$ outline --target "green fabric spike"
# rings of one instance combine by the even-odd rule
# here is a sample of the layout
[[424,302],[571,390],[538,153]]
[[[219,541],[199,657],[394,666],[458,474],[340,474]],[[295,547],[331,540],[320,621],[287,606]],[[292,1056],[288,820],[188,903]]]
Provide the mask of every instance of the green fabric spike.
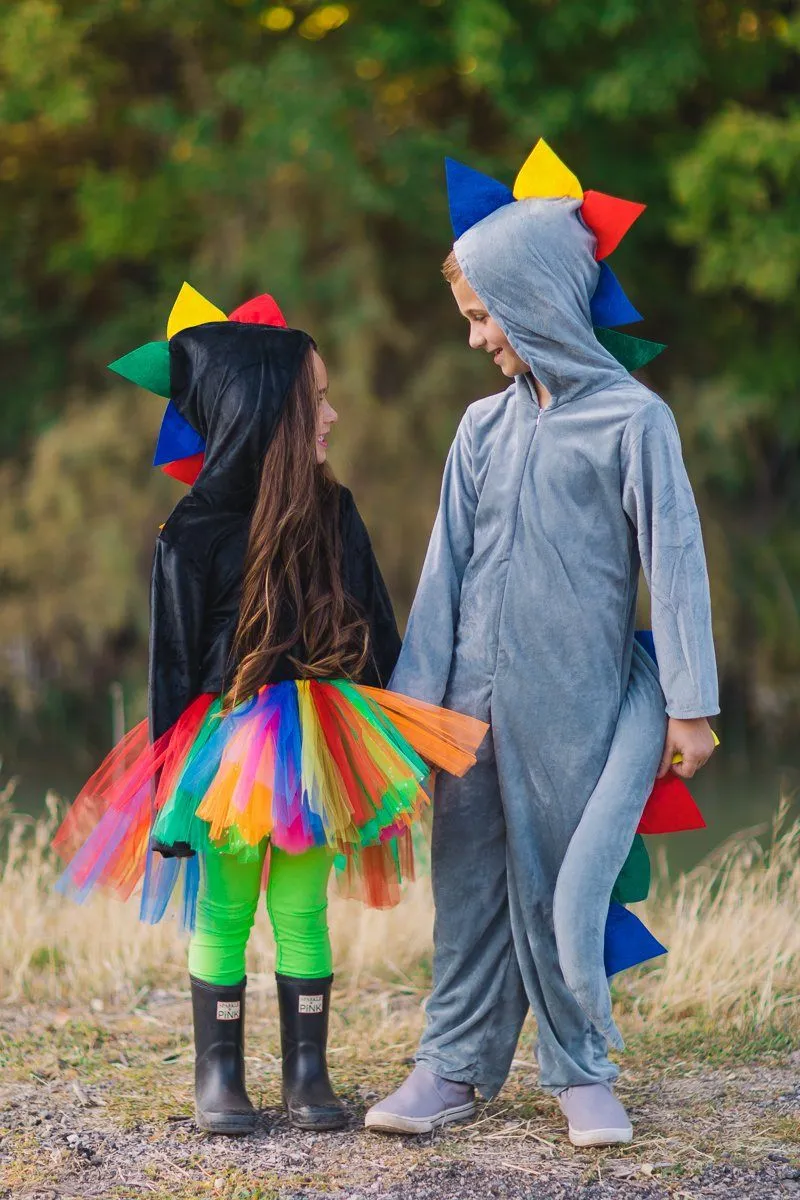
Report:
[[145,344],[109,364],[108,368],[122,377],[167,399],[170,397],[169,345],[167,341],[158,341]]
[[630,372],[640,369],[649,363],[666,349],[666,345],[632,336],[602,327],[594,327],[595,336],[602,346],[611,353],[618,362]]
[[649,894],[651,874],[650,859],[642,835],[637,833],[627,858],[617,879],[611,896],[612,900],[624,905],[645,900]]

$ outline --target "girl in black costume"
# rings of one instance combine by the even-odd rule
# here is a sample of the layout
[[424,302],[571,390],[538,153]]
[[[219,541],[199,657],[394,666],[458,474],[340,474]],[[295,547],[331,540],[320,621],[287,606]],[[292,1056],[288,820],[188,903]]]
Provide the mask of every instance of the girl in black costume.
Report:
[[326,1047],[332,964],[326,914],[328,877],[337,856],[349,892],[379,907],[397,901],[400,881],[412,872],[409,827],[423,804],[430,765],[461,773],[470,767],[485,725],[384,691],[401,648],[391,604],[354,499],[326,467],[327,434],[338,416],[328,403],[326,370],[310,336],[300,331],[257,323],[241,309],[233,317],[191,325],[114,363],[115,370],[139,381],[159,379],[171,398],[160,440],[176,450],[170,466],[192,462],[192,489],[177,505],[157,539],[152,578],[148,722],[131,731],[84,788],[57,835],[56,846],[69,862],[61,885],[81,899],[99,884],[125,897],[142,881],[141,916],[150,922],[161,919],[183,867],[185,921],[192,930],[189,953],[196,1050],[195,1096],[197,1124],[207,1132],[241,1134],[253,1130],[255,1117],[244,1083],[245,951],[263,879],[276,942],[285,1101],[292,1123],[305,1129],[338,1129],[348,1118],[328,1079]]

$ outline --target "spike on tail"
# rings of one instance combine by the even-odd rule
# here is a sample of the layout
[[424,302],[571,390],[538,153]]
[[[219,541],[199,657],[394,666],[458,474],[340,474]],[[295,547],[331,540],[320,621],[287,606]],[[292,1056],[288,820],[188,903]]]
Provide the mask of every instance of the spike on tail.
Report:
[[628,909],[616,902],[612,902],[609,909],[605,932],[604,949],[604,959],[606,975],[610,977],[620,972],[666,953],[667,949],[653,936],[642,922]]

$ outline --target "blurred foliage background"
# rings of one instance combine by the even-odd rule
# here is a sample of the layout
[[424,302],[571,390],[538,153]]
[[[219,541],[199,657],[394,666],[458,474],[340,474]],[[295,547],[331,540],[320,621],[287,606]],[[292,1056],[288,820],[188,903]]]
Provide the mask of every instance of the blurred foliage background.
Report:
[[465,330],[437,270],[451,242],[441,159],[446,152],[509,183],[537,137],[543,134],[587,186],[648,203],[649,209],[614,259],[615,269],[647,320],[635,332],[670,344],[647,377],[676,410],[707,536],[723,692],[723,738],[782,738],[800,716],[800,405],[797,395],[800,372],[800,102],[797,91],[800,14],[798,5],[694,0],[371,0],[344,4],[194,0],[6,0],[0,9],[0,387],[0,752],[69,740],[90,757],[109,743],[108,694],[112,680],[123,681],[131,719],[143,712],[149,562],[156,530],[181,490],[149,467],[162,404],[105,372],[104,363],[163,331],[169,308],[184,278],[226,310],[262,290],[274,292],[292,323],[311,329],[328,361],[339,420],[334,462],[364,511],[400,613],[407,612],[433,516],[443,459],[463,407],[499,386],[494,367],[466,349]]

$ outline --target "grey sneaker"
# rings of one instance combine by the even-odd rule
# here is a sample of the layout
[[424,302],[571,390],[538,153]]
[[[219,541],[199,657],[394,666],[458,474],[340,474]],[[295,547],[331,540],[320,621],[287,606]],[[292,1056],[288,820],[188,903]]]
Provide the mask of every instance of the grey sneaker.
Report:
[[633,1135],[632,1126],[624,1108],[608,1084],[600,1083],[568,1088],[558,1094],[557,1099],[569,1125],[569,1139],[573,1145],[584,1147],[629,1143]]
[[366,1128],[392,1133],[423,1134],[450,1123],[469,1119],[475,1112],[474,1088],[470,1085],[441,1078],[422,1066],[416,1066],[408,1078],[396,1092],[368,1109],[365,1119]]

